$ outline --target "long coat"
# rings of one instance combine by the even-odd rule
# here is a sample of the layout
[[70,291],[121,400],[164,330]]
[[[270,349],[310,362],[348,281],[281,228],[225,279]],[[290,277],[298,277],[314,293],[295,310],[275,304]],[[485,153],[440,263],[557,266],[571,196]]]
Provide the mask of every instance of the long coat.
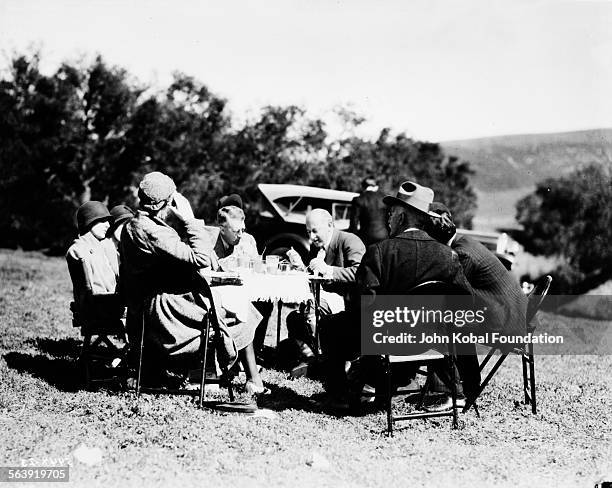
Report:
[[[185,223],[182,230],[183,240],[177,231],[160,220],[140,210],[136,217],[126,224],[121,237],[121,250],[125,287],[129,307],[141,310],[144,314],[146,327],[145,338],[169,355],[195,352],[199,349],[201,324],[206,310],[199,305],[199,300],[194,294],[198,284],[195,273],[200,269],[211,265],[212,244],[202,221],[194,219]],[[238,350],[252,342],[254,326],[242,323],[228,328]],[[223,321],[223,311],[217,308],[217,315]]]
[[[100,293],[115,293],[118,284],[119,268],[118,255],[114,243],[109,239],[99,240],[89,231],[75,240],[68,250],[66,256],[69,266],[73,263],[78,267],[79,261],[83,263],[87,270],[87,276],[84,278],[89,280],[89,285],[93,294]],[[74,282],[74,299],[80,307],[86,305],[88,291],[85,282]]]
[[480,243],[469,236],[457,236],[451,245],[458,255],[465,275],[474,291],[474,295],[481,304],[487,307],[487,321],[483,324],[487,330],[513,334],[524,334],[526,329],[526,316],[527,298],[522,291],[518,281],[489,250]]

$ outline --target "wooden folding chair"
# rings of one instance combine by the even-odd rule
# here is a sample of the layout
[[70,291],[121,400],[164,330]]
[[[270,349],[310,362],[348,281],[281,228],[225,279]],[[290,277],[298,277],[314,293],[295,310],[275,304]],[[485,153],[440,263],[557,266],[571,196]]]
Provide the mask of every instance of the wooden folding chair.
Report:
[[[145,324],[144,312],[142,316],[142,327],[140,337],[139,354],[136,387],[136,397],[140,396],[141,391],[156,393],[183,394],[198,395],[198,405],[201,409],[204,404],[205,393],[207,384],[220,384],[225,383],[228,390],[230,402],[234,402],[234,394],[227,367],[222,369],[222,375],[215,379],[206,377],[206,367],[209,356],[209,348],[211,341],[211,326],[213,333],[213,340],[221,340],[219,323],[211,290],[207,281],[196,273],[196,281],[200,285],[193,293],[198,305],[207,310],[203,317],[201,330],[200,341],[201,377],[199,388],[196,392],[189,390],[175,390],[166,388],[142,387],[141,383],[144,346]],[[234,411],[246,411],[241,408],[225,408]],[[208,299],[209,304],[205,304],[204,299]],[[242,404],[234,407],[246,406]]]
[[[74,301],[70,303],[74,327],[79,327],[83,340],[82,348],[79,360],[83,367],[86,388],[90,389],[96,383],[124,381],[127,373],[127,351],[128,343],[125,325],[126,309],[120,296],[116,293],[93,293],[92,280],[89,267],[85,261],[67,256],[67,262],[74,292]],[[99,375],[93,374],[98,370],[103,370],[107,375]],[[116,339],[120,344],[113,342],[112,338]],[[119,365],[113,364],[118,361]]]
[[[474,405],[476,400],[487,386],[499,368],[510,353],[520,355],[522,360],[522,368],[524,403],[526,405],[531,405],[532,413],[537,414],[535,374],[535,366],[533,348],[533,344],[528,343],[521,347],[515,347],[508,351],[502,351],[502,349],[497,347],[491,348],[479,368],[481,372],[496,353],[500,352],[500,357],[490,370],[484,381],[482,381],[478,391],[473,397],[468,399],[462,413],[466,412]],[[526,318],[527,328],[527,332],[534,332],[536,325],[534,319],[550,288],[552,277],[546,274],[535,286],[528,296],[528,302]]]
[[[433,349],[417,355],[401,356],[388,355],[384,356],[384,372],[387,380],[386,397],[387,431],[389,436],[393,436],[393,425],[397,422],[408,420],[452,416],[452,429],[458,429],[458,417],[456,375],[456,349],[452,340],[447,345],[447,350],[443,353]],[[427,392],[428,392],[433,371],[424,371],[421,367],[444,359],[448,360],[448,370],[450,374],[441,378],[451,391],[452,407],[450,411],[440,412],[424,412],[420,411],[414,412],[399,416],[394,416],[392,405],[393,396],[398,396],[393,392],[392,365],[398,363],[419,363],[417,373],[428,377],[421,391],[420,399],[416,407],[419,410],[422,406]],[[408,295],[429,295],[446,296],[467,295],[466,291],[455,286],[439,281],[428,281],[416,286],[409,291]],[[445,375],[441,370],[435,373]],[[449,334],[453,324],[449,324]]]

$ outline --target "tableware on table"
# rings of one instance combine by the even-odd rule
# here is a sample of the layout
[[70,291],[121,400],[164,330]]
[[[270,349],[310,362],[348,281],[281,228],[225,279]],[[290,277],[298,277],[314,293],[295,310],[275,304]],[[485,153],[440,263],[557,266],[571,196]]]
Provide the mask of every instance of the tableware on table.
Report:
[[273,255],[271,255],[266,257],[266,272],[269,274],[276,274],[278,270],[279,260],[279,256]]
[[265,263],[262,257],[257,257],[259,258],[254,258],[252,261],[252,268],[255,273],[265,273],[266,268],[265,267]]
[[280,263],[279,266],[279,274],[288,274],[291,269],[291,265],[288,263]]
[[220,263],[224,271],[228,271],[231,272],[236,271],[238,267],[238,262],[235,256],[230,256],[222,260],[220,260]]
[[243,273],[248,273],[252,272],[252,260],[247,256],[238,256],[237,260],[237,264],[238,270],[239,270]]

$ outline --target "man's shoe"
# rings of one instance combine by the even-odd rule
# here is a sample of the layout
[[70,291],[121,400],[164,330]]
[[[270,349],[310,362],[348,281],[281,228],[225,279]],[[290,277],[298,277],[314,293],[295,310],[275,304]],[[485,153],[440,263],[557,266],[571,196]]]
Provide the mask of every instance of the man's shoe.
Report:
[[303,377],[308,375],[308,372],[310,364],[307,362],[300,362],[298,365],[292,368],[288,376],[292,379]]
[[[451,396],[444,396],[436,401],[424,407],[424,411],[431,413],[440,413],[448,411],[451,411],[453,407],[452,398]],[[459,409],[465,407],[466,403],[465,397],[458,397],[456,400],[456,407]]]

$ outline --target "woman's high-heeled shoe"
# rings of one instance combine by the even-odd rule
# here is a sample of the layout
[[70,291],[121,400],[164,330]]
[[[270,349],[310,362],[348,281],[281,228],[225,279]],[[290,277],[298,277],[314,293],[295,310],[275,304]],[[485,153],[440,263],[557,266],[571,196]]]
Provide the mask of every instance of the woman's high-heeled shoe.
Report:
[[256,395],[269,394],[271,391],[262,384],[261,386],[256,385],[253,381],[249,380],[248,380],[245,385],[245,390],[248,394],[252,395]]

